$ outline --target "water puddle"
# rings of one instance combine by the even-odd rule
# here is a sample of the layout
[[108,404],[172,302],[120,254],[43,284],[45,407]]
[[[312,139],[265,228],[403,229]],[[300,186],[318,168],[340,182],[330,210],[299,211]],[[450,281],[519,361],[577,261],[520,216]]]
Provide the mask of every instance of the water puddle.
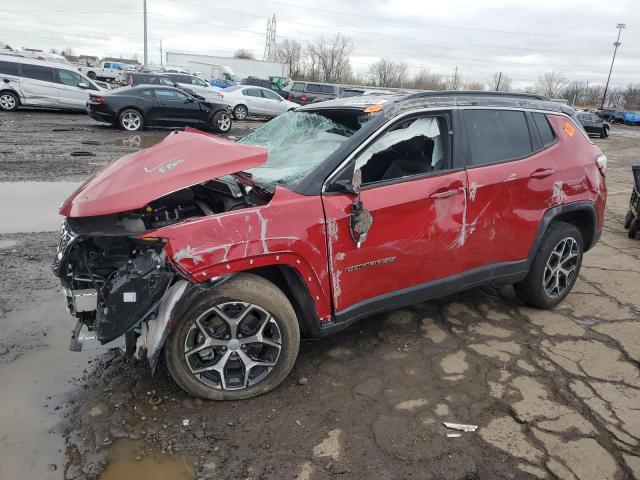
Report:
[[121,439],[115,442],[109,456],[109,462],[105,470],[98,480],[121,480],[125,479],[146,480],[194,480],[196,476],[191,467],[193,463],[185,457],[177,454],[169,455],[138,456],[139,447],[134,440]]
[[78,187],[79,183],[75,182],[0,182],[0,234],[11,233],[23,233],[47,231],[54,231],[59,229],[62,219],[58,212],[58,208],[65,199]]

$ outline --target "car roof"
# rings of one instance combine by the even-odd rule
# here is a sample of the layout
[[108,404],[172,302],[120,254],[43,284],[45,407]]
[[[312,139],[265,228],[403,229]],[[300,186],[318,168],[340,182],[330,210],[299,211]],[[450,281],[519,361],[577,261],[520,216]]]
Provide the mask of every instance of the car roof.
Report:
[[328,109],[338,110],[343,109],[351,109],[362,110],[371,105],[379,104],[384,105],[385,110],[392,106],[398,112],[413,108],[426,107],[485,106],[489,107],[528,108],[560,112],[571,115],[576,112],[569,106],[556,103],[541,95],[528,93],[518,93],[483,91],[426,91],[409,93],[404,92],[385,94],[372,94],[355,97],[338,98],[322,102],[314,103],[299,107],[297,111],[310,111]]
[[36,65],[43,66],[71,71],[78,73],[80,73],[76,67],[70,64],[66,64],[62,63],[36,59],[22,56],[18,55],[9,55],[0,53],[0,61],[12,62],[16,63]]

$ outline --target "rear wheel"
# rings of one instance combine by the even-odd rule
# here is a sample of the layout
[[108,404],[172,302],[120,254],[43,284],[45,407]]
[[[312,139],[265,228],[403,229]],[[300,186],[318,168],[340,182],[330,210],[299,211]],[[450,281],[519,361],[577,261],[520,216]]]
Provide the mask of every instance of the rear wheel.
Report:
[[0,109],[4,111],[12,111],[17,109],[19,102],[17,95],[11,92],[3,92],[0,96]]
[[285,295],[275,285],[259,276],[248,274],[240,274],[211,291],[203,291],[171,333],[165,346],[165,359],[170,373],[178,385],[192,395],[209,400],[236,400],[250,398],[267,392],[278,386],[289,373],[297,357],[300,339],[299,327],[293,308]]
[[242,120],[246,119],[248,115],[248,111],[246,107],[243,105],[237,105],[233,110],[233,115],[236,120]]
[[570,292],[578,276],[581,266],[583,251],[583,239],[581,233],[574,225],[563,222],[553,222],[548,228],[528,273],[526,278],[521,282],[515,285],[516,292],[523,301],[536,308],[549,309],[560,303]]
[[96,72],[90,71],[87,75],[90,79],[95,80],[97,77],[95,73]]
[[629,229],[630,226],[632,221],[634,218],[633,212],[630,210],[628,210],[624,220],[624,227],[625,229]]
[[119,124],[122,129],[129,131],[137,131],[142,129],[144,125],[144,120],[142,115],[139,111],[132,109],[126,109],[120,113],[119,118]]
[[232,124],[231,117],[227,111],[223,110],[216,113],[212,118],[212,128],[215,132],[222,133],[226,133],[230,131]]
[[632,239],[634,239],[638,231],[639,227],[640,226],[637,218],[633,218],[630,223],[630,224],[628,232],[628,237]]

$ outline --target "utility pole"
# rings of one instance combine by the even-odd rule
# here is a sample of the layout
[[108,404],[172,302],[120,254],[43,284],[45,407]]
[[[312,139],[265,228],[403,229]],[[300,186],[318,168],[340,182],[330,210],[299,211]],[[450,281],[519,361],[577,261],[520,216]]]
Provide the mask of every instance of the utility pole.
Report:
[[496,87],[496,91],[500,91],[500,87],[502,72],[499,72],[499,75]]
[[626,25],[623,23],[618,23],[616,27],[619,30],[616,42],[614,42],[614,51],[609,73],[604,92],[602,100],[600,109],[603,109],[607,93],[611,75],[618,47],[621,45],[620,40],[621,33],[622,29],[626,28]]
[[160,51],[160,63],[162,67],[163,65],[163,52],[162,43],[162,39],[160,39],[160,43],[159,47]]
[[143,0],[143,4],[144,26],[144,68],[147,69],[148,63],[148,55],[147,32],[147,1]]

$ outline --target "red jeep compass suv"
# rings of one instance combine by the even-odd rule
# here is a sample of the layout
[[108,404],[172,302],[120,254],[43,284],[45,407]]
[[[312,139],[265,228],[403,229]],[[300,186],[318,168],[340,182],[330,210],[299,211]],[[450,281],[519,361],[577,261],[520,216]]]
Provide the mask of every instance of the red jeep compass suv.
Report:
[[65,216],[54,270],[61,280],[70,312],[78,318],[70,348],[80,349],[78,334],[84,325],[104,344],[124,335],[128,351],[155,366],[162,351],[170,373],[181,388],[198,397],[219,400],[245,399],[274,389],[287,375],[297,358],[301,331],[320,336],[338,331],[369,315],[489,283],[513,283],[522,301],[537,308],[551,308],[563,300],[577,279],[583,254],[597,242],[604,224],[606,158],[572,117],[572,109],[533,96],[489,93],[445,92],[338,99],[306,106],[280,116],[236,142],[191,130],[172,133],[158,145],[120,158],[90,179],[66,200],[60,211]]

